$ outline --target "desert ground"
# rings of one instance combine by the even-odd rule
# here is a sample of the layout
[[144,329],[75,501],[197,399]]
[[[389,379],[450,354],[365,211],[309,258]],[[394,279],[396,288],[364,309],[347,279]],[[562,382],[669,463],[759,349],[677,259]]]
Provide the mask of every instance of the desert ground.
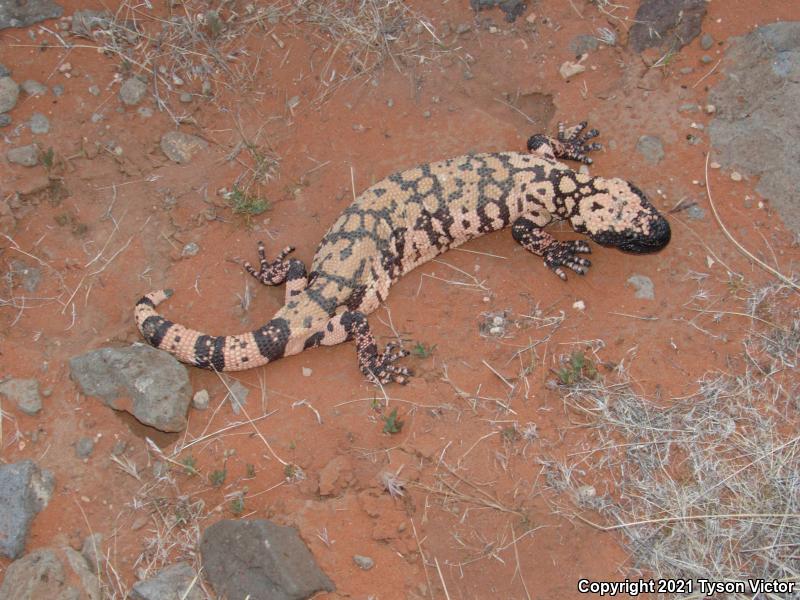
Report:
[[[658,16],[635,0],[496,2],[391,0],[98,2],[58,0],[49,18],[0,28],[0,180],[0,482],[0,523],[20,530],[16,548],[5,545],[0,560],[0,598],[347,598],[585,598],[578,581],[656,580],[665,597],[702,598],[697,581],[734,582],[755,578],[797,583],[793,592],[728,592],[728,598],[800,598],[800,513],[798,212],[795,116],[767,104],[800,97],[800,12],[792,2],[663,0]],[[562,281],[504,231],[483,236],[420,267],[402,279],[369,321],[380,343],[402,341],[413,376],[407,385],[374,385],[359,372],[353,344],[316,348],[257,369],[227,374],[174,365],[93,373],[97,384],[112,382],[108,395],[86,392],[84,356],[100,350],[139,352],[132,306],[147,291],[172,287],[176,294],[158,309],[169,318],[212,334],[247,332],[268,321],[284,302],[284,288],[263,286],[241,268],[263,240],[271,257],[288,245],[308,265],[324,232],[359,192],[392,172],[470,152],[524,150],[528,136],[584,120],[601,132],[590,174],[633,180],[671,222],[672,242],[658,254],[636,256],[592,244],[590,271]],[[329,583],[308,591],[252,591],[211,560],[244,560],[233,541],[221,558],[208,528],[217,522],[253,520],[292,527]],[[170,425],[159,428],[136,412],[134,389],[150,387],[152,377],[168,378],[161,402],[171,402]],[[559,240],[579,238],[566,224],[550,227]],[[177,563],[185,567],[177,578],[158,577]],[[25,463],[29,479],[12,470]]]

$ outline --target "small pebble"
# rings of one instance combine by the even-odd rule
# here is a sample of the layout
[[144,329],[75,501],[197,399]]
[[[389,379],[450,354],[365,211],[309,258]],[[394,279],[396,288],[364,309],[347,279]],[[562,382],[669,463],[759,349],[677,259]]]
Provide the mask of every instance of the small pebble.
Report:
[[311,377],[313,373],[312,369],[307,367],[303,367],[302,370],[302,375],[305,377]]
[[678,109],[679,114],[680,113],[685,112],[696,112],[698,109],[698,105],[693,103],[682,104]]
[[688,67],[684,67],[679,70],[680,73],[685,75],[690,74],[694,72],[694,67],[690,67],[686,66]]
[[58,67],[58,71],[62,73],[67,73],[72,70],[72,66],[70,62],[65,62]]
[[12,120],[10,116],[7,114],[0,114],[0,127],[5,127],[11,124]]
[[353,558],[354,563],[362,570],[367,571],[373,568],[375,563],[371,557],[358,555],[354,555]]
[[709,166],[710,166],[711,169],[718,169],[722,166],[719,163],[714,161],[715,162],[711,162]]
[[185,103],[191,103],[193,99],[193,97],[191,93],[187,92],[182,92],[184,93],[181,93],[179,98],[180,102]]
[[427,110],[423,112],[423,117],[427,119],[429,119],[431,116],[431,111]]
[[65,90],[64,91],[64,86],[60,84],[57,84],[52,87],[52,91],[55,96],[58,97],[62,96]]
[[183,248],[181,252],[181,257],[184,258],[196,256],[199,252],[200,248],[198,244],[194,242],[188,242]]
[[197,410],[205,410],[208,408],[210,399],[208,390],[202,389],[197,392],[193,395],[192,403],[193,407]]
[[30,96],[38,96],[46,94],[47,90],[47,87],[40,83],[34,80],[26,80],[21,84],[21,88]]
[[128,446],[127,442],[124,440],[117,440],[111,450],[111,454],[115,456],[119,456],[123,454],[126,450]]
[[95,96],[99,96],[101,92],[100,88],[96,85],[93,85],[88,88],[88,92],[92,95]]
[[392,108],[394,105],[394,101],[391,97],[386,100],[386,104],[388,108]]
[[586,307],[585,302],[581,300],[577,300],[579,301],[574,302],[572,306],[575,310],[583,311]]
[[708,55],[703,55],[700,60],[704,64],[708,64],[712,62],[712,58]]
[[100,113],[93,113],[90,119],[92,123],[98,123],[103,120],[104,116]]
[[137,108],[137,112],[142,119],[146,119],[152,117],[153,115],[153,111],[150,107],[144,106]]
[[712,104],[707,104],[704,108],[706,113],[709,114],[714,114],[716,111],[716,106]]
[[714,38],[710,34],[706,33],[701,36],[700,43],[702,50],[708,50],[713,46],[714,42]]
[[7,151],[6,156],[7,160],[12,163],[27,167],[32,167],[37,165],[39,161],[39,148],[34,144],[13,148]]
[[472,30],[472,25],[468,23],[461,23],[457,26],[456,30],[456,34],[463,34],[468,32]]
[[210,81],[206,80],[205,79],[202,83],[201,87],[201,91],[203,95],[207,96],[211,95],[212,91],[212,85]]
[[95,443],[94,439],[90,437],[82,437],[76,442],[75,447],[75,451],[77,458],[84,459],[89,457],[94,449]]
[[50,128],[50,123],[47,117],[40,113],[34,113],[31,117],[29,123],[29,127],[32,133],[37,134],[47,134]]
[[736,182],[742,181],[742,175],[737,171],[732,171],[730,175],[731,180],[732,180]]

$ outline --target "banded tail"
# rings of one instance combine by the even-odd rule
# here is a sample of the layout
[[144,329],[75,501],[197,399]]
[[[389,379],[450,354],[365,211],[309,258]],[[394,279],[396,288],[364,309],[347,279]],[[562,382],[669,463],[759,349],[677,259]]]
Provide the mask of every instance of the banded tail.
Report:
[[290,339],[290,327],[287,319],[277,316],[258,329],[237,335],[219,336],[208,335],[173,322],[160,315],[155,309],[162,302],[172,296],[173,290],[165,289],[148,293],[137,302],[134,310],[135,322],[142,335],[148,343],[175,356],[180,361],[201,368],[219,371],[236,371],[248,369],[263,365],[285,356]]

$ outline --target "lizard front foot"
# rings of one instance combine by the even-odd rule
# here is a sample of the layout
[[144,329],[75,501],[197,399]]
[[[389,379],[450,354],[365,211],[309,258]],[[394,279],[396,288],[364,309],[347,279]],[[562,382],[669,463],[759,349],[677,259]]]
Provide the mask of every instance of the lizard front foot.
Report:
[[579,253],[591,253],[591,249],[586,242],[579,240],[569,240],[571,241],[556,242],[549,246],[543,253],[544,262],[546,266],[552,270],[563,280],[567,279],[566,273],[561,267],[566,267],[581,275],[585,275],[588,269],[592,265],[590,261],[577,255]]
[[587,164],[592,164],[593,160],[588,155],[589,152],[602,149],[602,145],[598,143],[588,143],[589,140],[598,136],[600,132],[596,129],[591,129],[585,135],[581,135],[588,125],[587,121],[583,121],[573,127],[567,128],[563,122],[559,122],[558,127],[557,143],[554,145],[553,150],[556,158],[563,159],[573,160]]

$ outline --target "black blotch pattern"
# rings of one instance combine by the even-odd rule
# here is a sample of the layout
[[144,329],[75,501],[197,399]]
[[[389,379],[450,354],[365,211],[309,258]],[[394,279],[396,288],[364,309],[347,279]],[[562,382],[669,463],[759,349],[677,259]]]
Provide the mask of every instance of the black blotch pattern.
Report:
[[141,326],[142,333],[146,340],[153,346],[159,348],[167,332],[175,324],[159,315],[153,315],[145,319]]
[[290,331],[290,327],[288,321],[282,318],[274,318],[266,325],[254,331],[253,335],[260,354],[270,361],[282,357],[289,339]]

